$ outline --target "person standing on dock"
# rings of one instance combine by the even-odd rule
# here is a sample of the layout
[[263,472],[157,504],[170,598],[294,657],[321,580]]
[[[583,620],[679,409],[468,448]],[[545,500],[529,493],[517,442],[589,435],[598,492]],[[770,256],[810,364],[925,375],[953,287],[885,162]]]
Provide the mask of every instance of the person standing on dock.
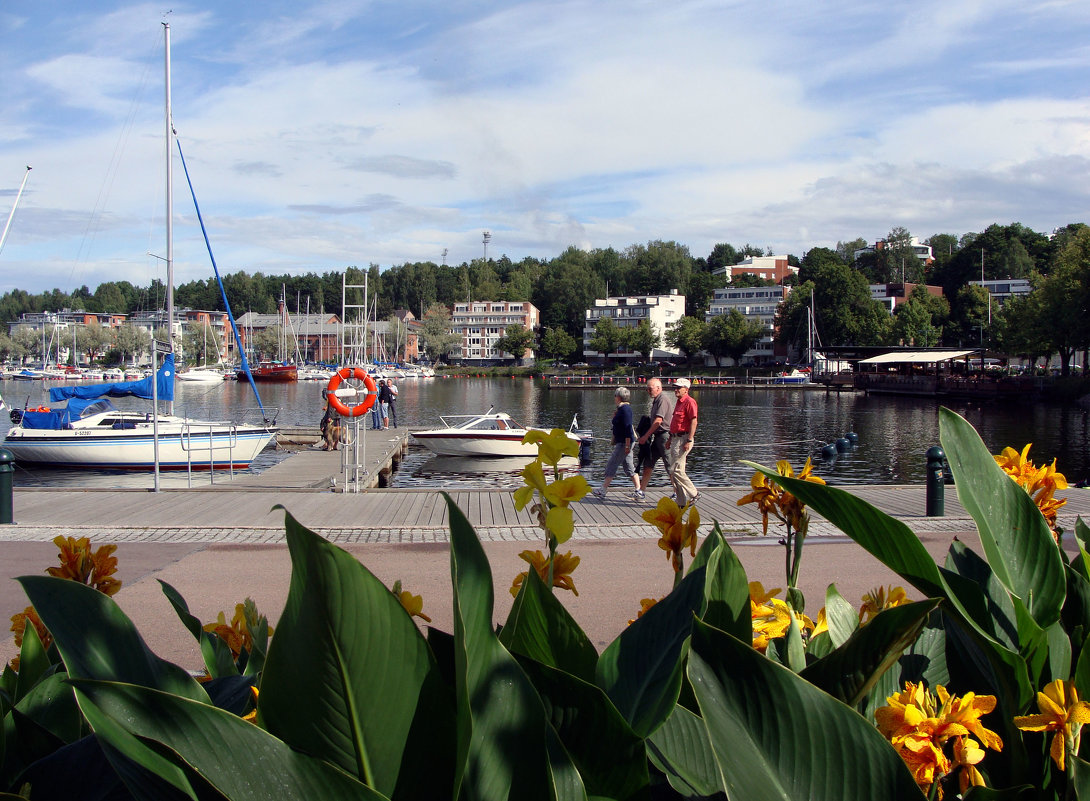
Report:
[[389,410],[389,418],[394,429],[398,428],[397,407],[398,388],[396,385],[393,377],[387,378],[387,387],[390,393]]
[[601,487],[592,491],[595,498],[604,499],[609,487],[619,467],[623,468],[625,476],[633,481],[633,498],[642,499],[644,494],[640,489],[639,479],[634,469],[632,448],[635,439],[633,427],[633,414],[629,403],[630,391],[624,386],[617,388],[615,394],[616,410],[611,422],[613,448],[606,465],[603,483]]
[[389,384],[386,380],[380,380],[379,384],[378,399],[381,409],[381,427],[384,431],[389,429],[389,420],[390,406],[392,395]]
[[675,383],[676,402],[669,428],[670,432],[668,442],[669,454],[668,473],[674,486],[678,505],[683,507],[698,500],[699,493],[685,471],[686,459],[694,444],[698,420],[698,408],[696,402],[689,394],[691,383],[687,378],[678,378]]
[[651,397],[649,415],[651,422],[650,429],[637,440],[640,448],[646,448],[648,453],[643,462],[642,479],[640,489],[646,492],[655,462],[661,460],[669,476],[669,463],[666,442],[669,435],[669,428],[673,415],[676,401],[674,397],[663,392],[661,380],[654,376],[647,381],[647,390]]
[[381,378],[378,382],[378,390],[371,409],[372,423],[371,430],[380,430],[382,427],[382,410],[381,401],[382,393],[385,387],[385,380]]

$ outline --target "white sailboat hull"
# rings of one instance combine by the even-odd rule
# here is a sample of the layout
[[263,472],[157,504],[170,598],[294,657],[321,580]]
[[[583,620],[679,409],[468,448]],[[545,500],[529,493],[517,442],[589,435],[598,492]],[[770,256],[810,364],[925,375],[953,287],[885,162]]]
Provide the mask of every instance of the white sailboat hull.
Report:
[[[11,428],[2,445],[12,452],[17,462],[39,466],[72,468],[148,470],[155,466],[153,424],[146,415],[126,413],[122,424],[132,428],[114,428],[112,422],[92,422],[95,418],[80,421],[74,428],[61,430]],[[275,429],[260,426],[235,424],[227,422],[198,422],[170,416],[160,417],[158,441],[160,470],[247,468],[275,435]],[[116,419],[120,416],[115,412],[110,418]]]

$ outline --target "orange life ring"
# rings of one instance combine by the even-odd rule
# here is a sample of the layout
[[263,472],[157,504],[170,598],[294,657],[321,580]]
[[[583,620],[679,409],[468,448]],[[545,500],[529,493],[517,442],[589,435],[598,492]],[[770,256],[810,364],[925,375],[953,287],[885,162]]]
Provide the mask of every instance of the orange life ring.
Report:
[[[359,367],[342,367],[330,379],[327,386],[327,400],[330,406],[343,416],[350,417],[362,415],[372,407],[377,396],[377,389],[374,380],[366,371]],[[342,382],[350,378],[362,380],[367,390],[362,403],[350,407],[344,403],[336,396],[335,392]]]

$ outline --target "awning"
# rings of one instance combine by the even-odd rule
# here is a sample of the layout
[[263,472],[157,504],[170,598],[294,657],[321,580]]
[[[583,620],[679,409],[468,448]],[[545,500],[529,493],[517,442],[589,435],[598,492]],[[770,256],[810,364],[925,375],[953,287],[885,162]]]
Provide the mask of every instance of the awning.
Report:
[[861,360],[857,364],[896,364],[900,363],[919,364],[926,364],[942,362],[966,357],[975,354],[981,354],[980,348],[968,350],[916,351],[907,351],[887,353]]

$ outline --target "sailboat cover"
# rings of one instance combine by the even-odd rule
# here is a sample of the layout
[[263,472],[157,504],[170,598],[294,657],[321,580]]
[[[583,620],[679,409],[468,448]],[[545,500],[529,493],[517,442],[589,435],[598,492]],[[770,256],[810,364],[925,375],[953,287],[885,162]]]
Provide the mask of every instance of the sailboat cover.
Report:
[[158,381],[157,394],[159,400],[172,401],[174,396],[174,354],[166,354],[162,365],[154,378],[150,376],[140,380],[125,382],[111,382],[80,386],[65,386],[49,388],[50,403],[68,400],[67,406],[63,409],[46,411],[25,411],[22,416],[22,427],[28,429],[46,429],[59,430],[70,428],[73,419],[78,420],[84,410],[103,397],[136,397],[149,400],[155,398],[152,380]]

